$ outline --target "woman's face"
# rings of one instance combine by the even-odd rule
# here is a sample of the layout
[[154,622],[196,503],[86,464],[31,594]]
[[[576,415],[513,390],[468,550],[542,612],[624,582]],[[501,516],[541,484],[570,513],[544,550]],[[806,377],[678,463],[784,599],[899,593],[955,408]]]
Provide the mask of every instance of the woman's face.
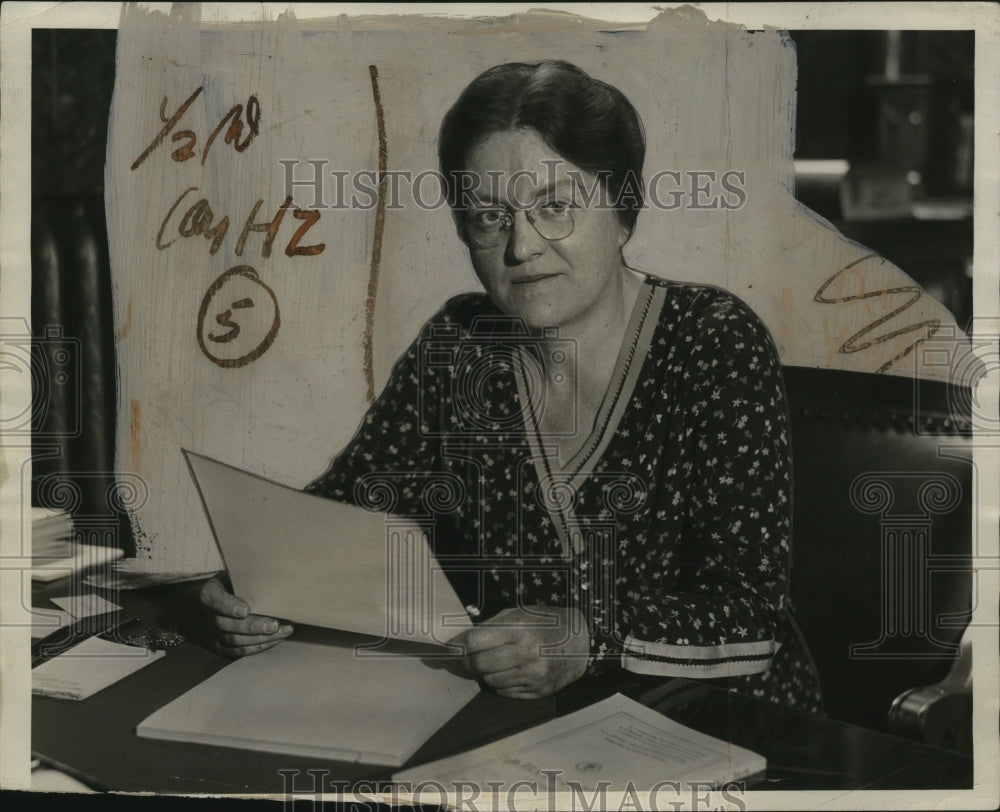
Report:
[[[531,328],[585,324],[587,319],[616,300],[611,294],[621,282],[624,266],[620,252],[629,235],[611,207],[598,205],[602,196],[594,194],[590,206],[582,205],[587,198],[573,192],[574,183],[584,182],[591,193],[595,188],[596,178],[574,166],[549,148],[533,129],[496,132],[471,149],[466,168],[479,182],[474,191],[485,210],[479,213],[480,222],[496,221],[497,209],[506,210],[514,219],[496,246],[483,247],[459,225],[469,247],[474,270],[494,302],[505,313],[523,318]],[[567,229],[541,222],[547,215],[558,219],[567,205],[573,229],[567,237],[546,239],[530,221],[528,209],[535,205],[531,214],[543,231],[558,237]]]

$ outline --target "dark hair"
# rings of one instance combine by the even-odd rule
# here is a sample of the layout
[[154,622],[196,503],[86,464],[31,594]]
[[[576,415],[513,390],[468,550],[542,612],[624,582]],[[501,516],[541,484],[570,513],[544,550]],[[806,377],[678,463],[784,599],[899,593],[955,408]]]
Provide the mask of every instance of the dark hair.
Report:
[[460,176],[470,152],[481,140],[497,132],[523,128],[534,129],[551,149],[581,169],[601,179],[621,221],[631,232],[643,203],[642,174],[645,146],[642,124],[634,107],[618,89],[592,78],[577,66],[564,61],[547,60],[535,63],[512,63],[495,66],[482,73],[469,84],[442,120],[438,148],[440,167],[452,207],[459,206]]

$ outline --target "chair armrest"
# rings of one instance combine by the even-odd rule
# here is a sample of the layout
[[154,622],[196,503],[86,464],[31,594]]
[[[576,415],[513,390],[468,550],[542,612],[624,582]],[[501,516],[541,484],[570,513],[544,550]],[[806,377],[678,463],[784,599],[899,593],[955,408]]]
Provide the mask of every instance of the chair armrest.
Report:
[[971,672],[972,658],[971,642],[963,638],[959,656],[948,675],[936,684],[908,689],[894,699],[888,714],[888,727],[891,732],[938,747],[972,753],[971,726],[972,694]]

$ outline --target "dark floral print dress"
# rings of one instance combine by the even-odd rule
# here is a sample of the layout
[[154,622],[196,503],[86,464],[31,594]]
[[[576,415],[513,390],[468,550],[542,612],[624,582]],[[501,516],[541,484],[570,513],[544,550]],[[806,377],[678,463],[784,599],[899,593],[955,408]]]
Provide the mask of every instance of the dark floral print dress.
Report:
[[543,398],[541,352],[558,382],[560,364],[586,364],[555,331],[540,342],[517,319],[502,315],[485,294],[464,294],[449,301],[396,364],[386,387],[367,413],[355,437],[307,491],[420,520],[429,528],[436,557],[475,621],[512,607],[574,606],[586,617],[592,641],[588,672],[620,669],[669,677],[728,679],[730,687],[792,707],[818,711],[822,702],[814,665],[789,613],[791,479],[789,429],[780,363],[767,329],[746,305],[725,290],[647,277],[634,307],[609,388],[589,436],[573,458],[561,463],[558,435],[542,435],[538,420]]

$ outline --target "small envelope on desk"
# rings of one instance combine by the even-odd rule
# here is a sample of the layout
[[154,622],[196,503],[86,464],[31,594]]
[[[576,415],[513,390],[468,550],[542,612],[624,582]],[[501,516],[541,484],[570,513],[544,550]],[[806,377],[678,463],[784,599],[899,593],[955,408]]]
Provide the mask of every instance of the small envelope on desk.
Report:
[[122,607],[95,594],[85,594],[54,598],[50,600],[78,620],[95,615],[109,613],[120,609]]

